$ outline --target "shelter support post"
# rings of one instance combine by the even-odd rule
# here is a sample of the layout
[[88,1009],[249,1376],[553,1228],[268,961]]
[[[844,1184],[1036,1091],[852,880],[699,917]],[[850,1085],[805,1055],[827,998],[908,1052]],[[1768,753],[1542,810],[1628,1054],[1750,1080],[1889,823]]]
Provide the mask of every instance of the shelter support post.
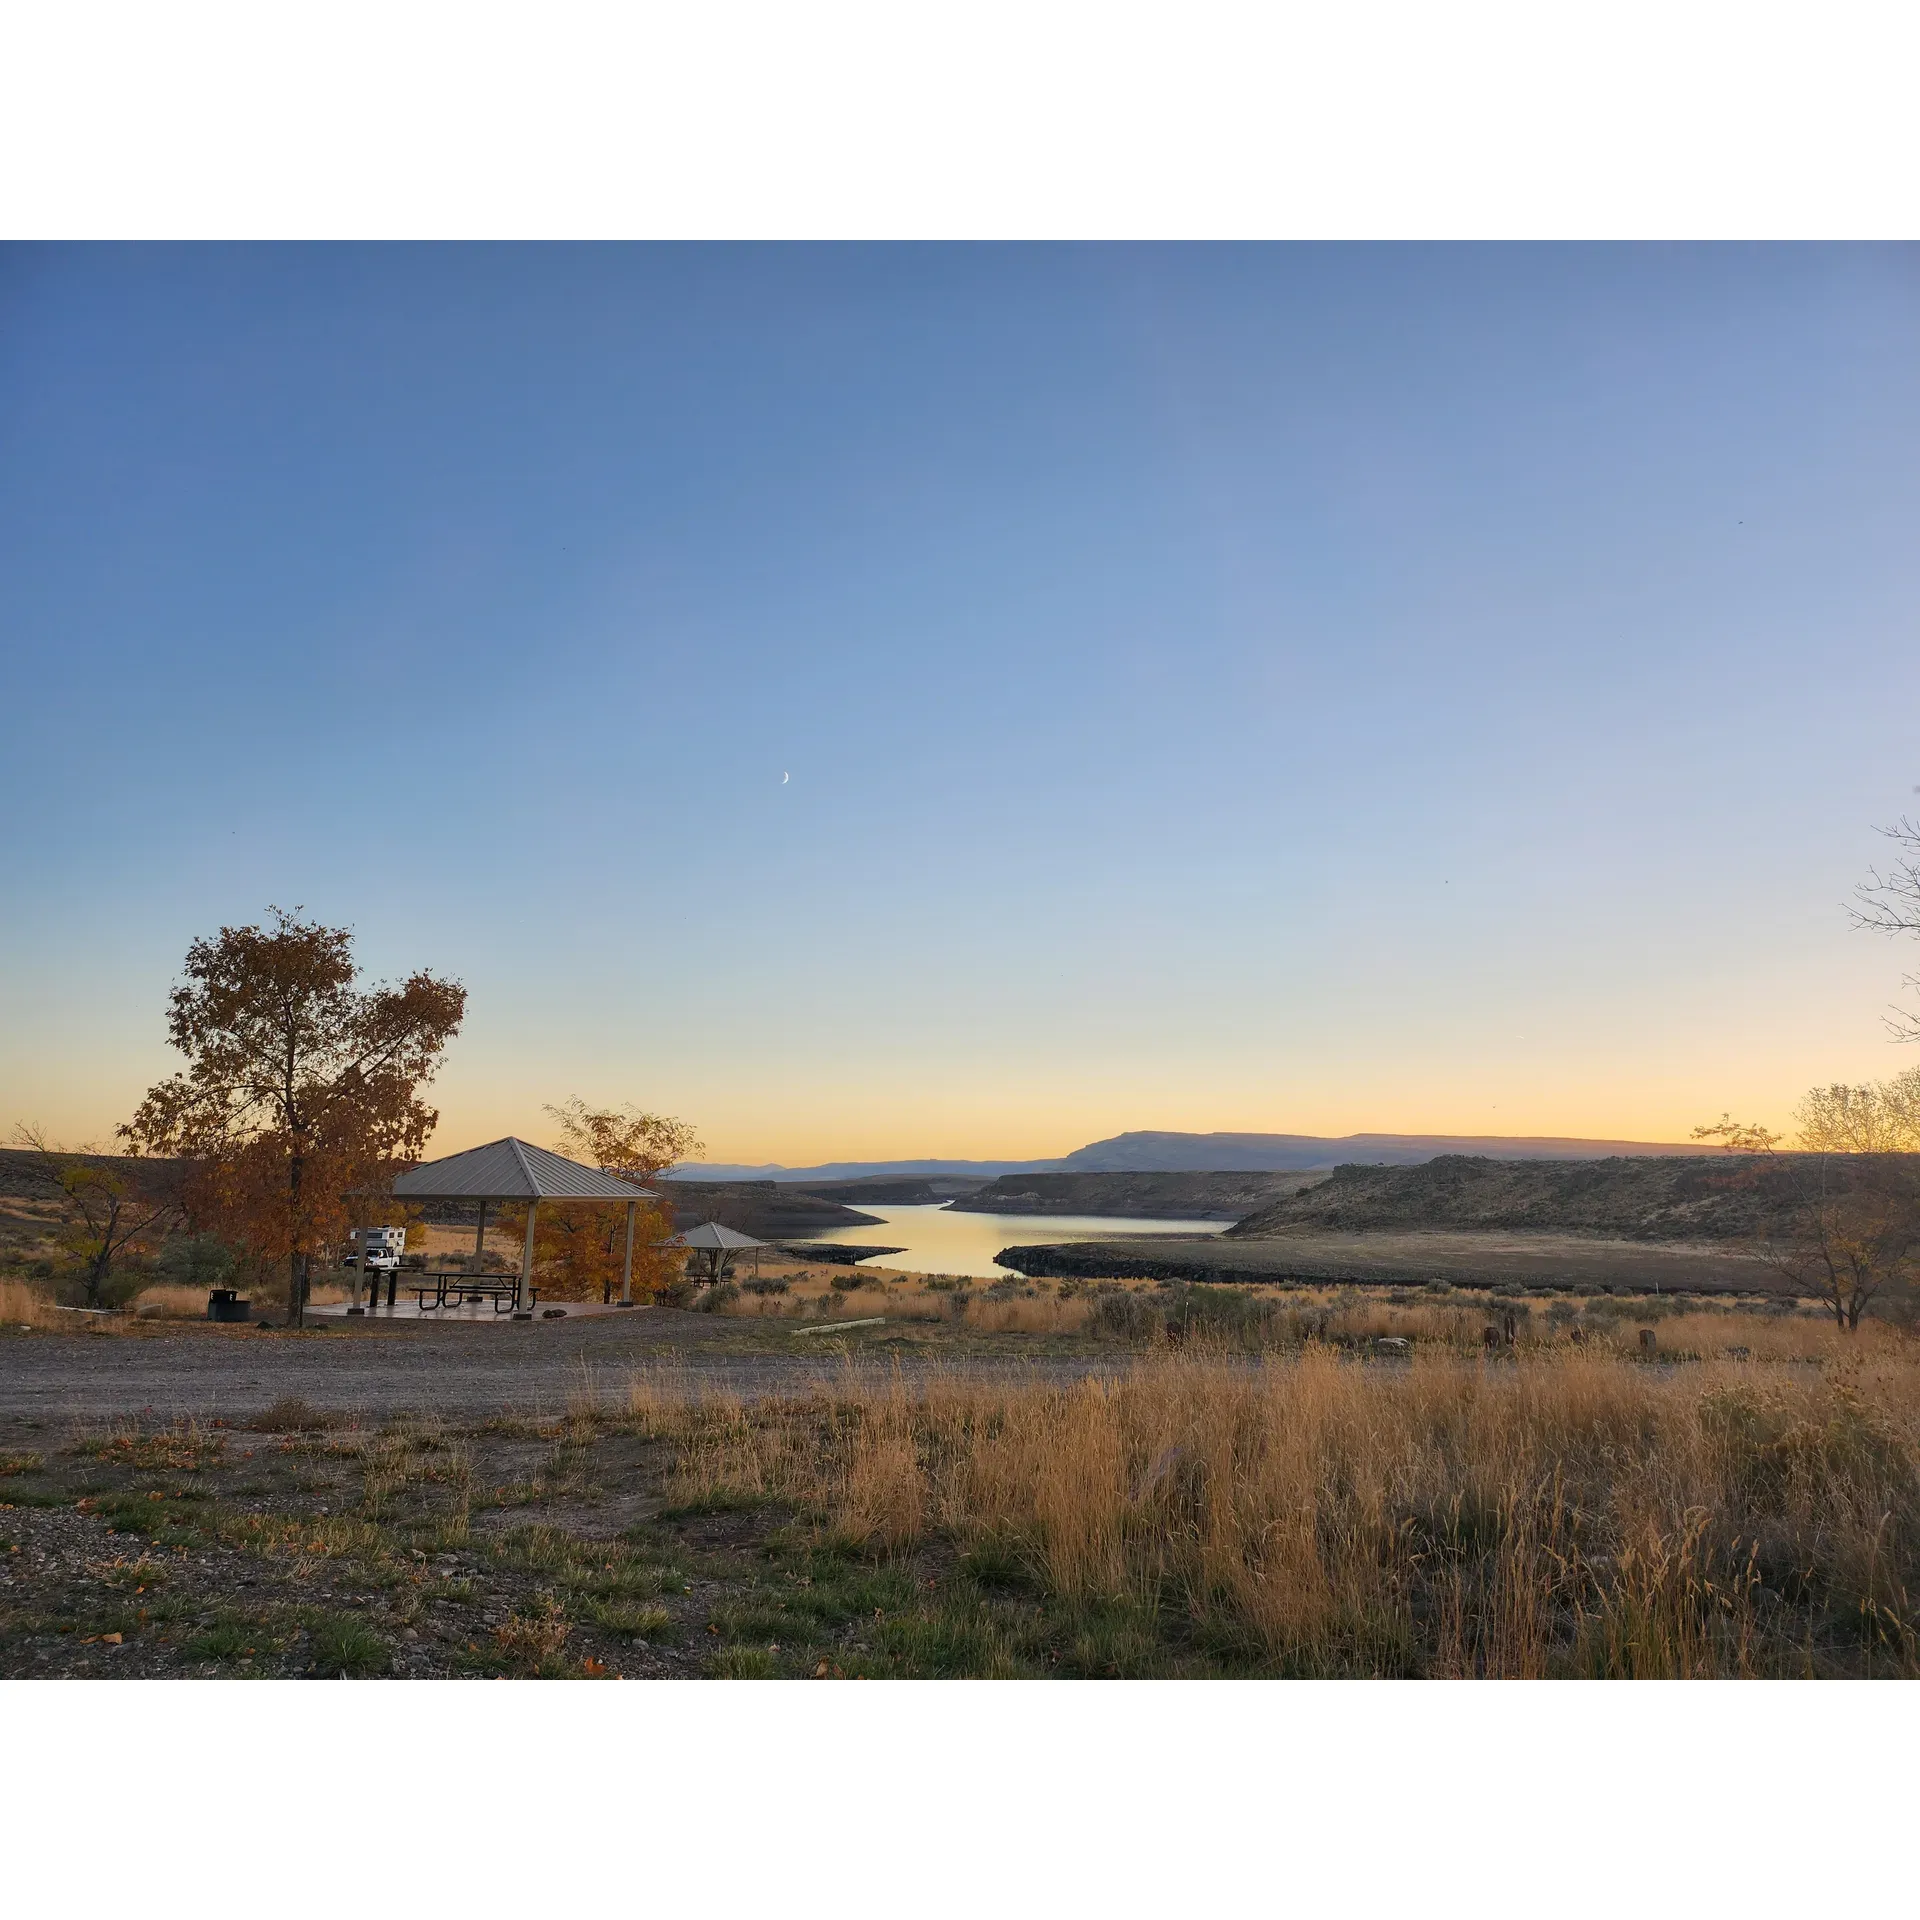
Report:
[[636,1228],[637,1202],[629,1202],[626,1211],[626,1232],[621,1304],[626,1307],[632,1305],[632,1273]]
[[483,1197],[479,1203],[479,1217],[474,1250],[474,1255],[477,1262],[482,1261],[484,1254],[484,1245],[487,1217],[488,1201]]
[[532,1289],[536,1222],[539,1201],[535,1199],[528,1202],[525,1234],[520,1277],[515,1297],[515,1318],[532,1318]]

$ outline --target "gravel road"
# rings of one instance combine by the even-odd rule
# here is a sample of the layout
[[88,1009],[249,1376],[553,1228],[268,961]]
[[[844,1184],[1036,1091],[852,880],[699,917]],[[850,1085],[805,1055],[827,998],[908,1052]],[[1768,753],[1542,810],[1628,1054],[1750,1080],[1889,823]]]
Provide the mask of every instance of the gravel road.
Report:
[[[618,1395],[635,1368],[666,1368],[695,1382],[755,1396],[799,1392],[842,1373],[846,1359],[770,1329],[741,1332],[741,1323],[655,1308],[642,1316],[588,1317],[550,1323],[463,1326],[339,1325],[301,1334],[198,1326],[111,1334],[12,1333],[0,1338],[0,1417],[232,1416],[255,1412],[283,1397],[298,1397],[317,1407],[376,1418],[404,1411],[558,1413],[575,1394]],[[1103,1369],[1100,1360],[954,1360],[971,1375],[1047,1373],[1069,1378]],[[899,1365],[916,1372],[933,1364],[925,1356],[901,1355]],[[884,1346],[872,1358],[888,1362]]]

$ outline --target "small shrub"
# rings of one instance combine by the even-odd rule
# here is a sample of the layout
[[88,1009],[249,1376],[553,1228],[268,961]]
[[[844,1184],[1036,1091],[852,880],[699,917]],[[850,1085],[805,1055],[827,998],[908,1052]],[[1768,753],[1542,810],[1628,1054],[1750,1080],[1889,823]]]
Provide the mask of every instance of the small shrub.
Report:
[[1164,1333],[1167,1317],[1160,1304],[1151,1297],[1115,1287],[1112,1291],[1097,1288],[1088,1324],[1092,1333],[1139,1343],[1159,1337]]
[[837,1293],[848,1293],[861,1287],[863,1276],[853,1272],[835,1273],[829,1280],[830,1288]]
[[790,1282],[785,1276],[749,1278],[740,1284],[745,1293],[760,1296],[786,1295],[790,1290]]
[[102,1583],[124,1593],[143,1593],[163,1586],[170,1575],[165,1563],[143,1554],[132,1560],[121,1557],[109,1563],[95,1565],[91,1570]]
[[1208,1284],[1179,1284],[1172,1289],[1164,1310],[1167,1324],[1188,1335],[1199,1333],[1240,1345],[1262,1344],[1277,1328],[1279,1309],[1273,1301],[1256,1297],[1241,1289]]
[[572,1629],[560,1602],[553,1593],[538,1594],[525,1609],[516,1612],[494,1632],[501,1651],[530,1670],[536,1670],[545,1663],[557,1659]]
[[345,1424],[345,1416],[332,1411],[316,1408],[299,1396],[282,1396],[248,1424],[253,1430],[270,1433],[316,1432],[334,1429]]
[[693,1304],[695,1311],[706,1313],[718,1312],[739,1298],[741,1291],[740,1286],[732,1280],[725,1280],[705,1289]]

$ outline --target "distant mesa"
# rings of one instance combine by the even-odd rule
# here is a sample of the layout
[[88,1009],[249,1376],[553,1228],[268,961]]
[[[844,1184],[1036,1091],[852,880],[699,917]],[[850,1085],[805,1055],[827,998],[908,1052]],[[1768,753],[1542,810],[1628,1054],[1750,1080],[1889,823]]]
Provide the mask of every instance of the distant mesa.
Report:
[[772,1181],[810,1186],[882,1179],[988,1183],[1016,1174],[1119,1172],[1128,1173],[1325,1171],[1342,1164],[1417,1165],[1442,1155],[1480,1156],[1504,1160],[1587,1160],[1624,1157],[1698,1156],[1698,1144],[1545,1137],[1460,1136],[1365,1133],[1339,1137],[1265,1133],[1132,1131],[1085,1145],[1062,1158],[1015,1161],[913,1160],[833,1163],[797,1168],[780,1165],[686,1164],[673,1171],[677,1181]]
[[1052,1165],[1060,1171],[1139,1172],[1188,1171],[1237,1172],[1329,1170],[1341,1164],[1416,1165],[1443,1155],[1477,1156],[1503,1160],[1593,1160],[1623,1157],[1699,1156],[1699,1145],[1549,1137],[1455,1136],[1368,1133],[1337,1137],[1252,1133],[1194,1133],[1132,1131],[1082,1147]]

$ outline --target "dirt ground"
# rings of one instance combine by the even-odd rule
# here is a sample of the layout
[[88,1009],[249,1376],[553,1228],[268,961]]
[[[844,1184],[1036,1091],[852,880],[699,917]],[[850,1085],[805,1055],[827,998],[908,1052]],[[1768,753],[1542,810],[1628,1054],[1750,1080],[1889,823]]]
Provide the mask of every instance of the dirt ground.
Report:
[[[873,1583],[823,1580],[817,1546],[784,1530],[781,1512],[683,1511],[670,1504],[670,1450],[635,1429],[493,1420],[452,1427],[432,1420],[374,1429],[337,1425],[290,1403],[250,1425],[0,1422],[0,1677],[676,1677],[759,1670],[804,1633],[806,1654],[788,1669],[829,1678],[870,1649]],[[759,1617],[775,1591],[804,1603],[770,1630]]]

